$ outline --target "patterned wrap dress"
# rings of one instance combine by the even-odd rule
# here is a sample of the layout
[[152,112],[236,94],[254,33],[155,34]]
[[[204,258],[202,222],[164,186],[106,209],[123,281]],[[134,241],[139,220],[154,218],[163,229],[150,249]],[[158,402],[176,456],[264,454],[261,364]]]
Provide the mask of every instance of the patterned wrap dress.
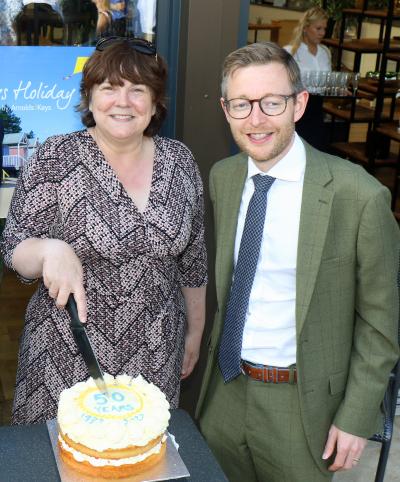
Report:
[[[31,237],[60,239],[70,244],[82,262],[88,310],[86,329],[103,371],[115,375],[125,373],[134,376],[140,374],[164,391],[173,408],[178,405],[186,323],[184,301],[180,287],[200,287],[207,283],[203,217],[203,190],[199,171],[188,148],[178,141],[155,136],[155,158],[149,200],[143,213],[139,212],[89,133],[85,130],[49,138],[28,161],[19,178],[0,246],[6,264],[10,267],[13,251],[20,242]],[[40,279],[38,287],[28,305],[20,346],[12,422],[17,425],[41,422],[56,417],[59,394],[62,390],[88,378],[87,369],[77,349],[69,327],[69,317],[66,310],[59,310]]]

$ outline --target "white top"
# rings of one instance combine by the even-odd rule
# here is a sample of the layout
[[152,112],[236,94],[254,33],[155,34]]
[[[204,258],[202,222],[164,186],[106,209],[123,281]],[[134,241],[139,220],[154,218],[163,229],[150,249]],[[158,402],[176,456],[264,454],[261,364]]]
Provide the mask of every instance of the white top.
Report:
[[[331,60],[331,54],[328,48],[324,45],[318,44],[317,49],[316,55],[314,55],[308,50],[308,46],[302,42],[299,47],[297,51],[293,56],[300,68],[301,72],[308,71],[332,71]],[[283,48],[288,52],[291,53],[292,47],[291,45],[287,45]]]
[[23,0],[23,4],[25,5],[33,3],[42,3],[50,5],[52,8],[57,9],[58,0],[43,0],[37,1],[27,0]]
[[136,8],[140,12],[140,16],[141,28],[143,33],[152,34],[154,33],[154,29],[156,24],[156,0],[138,0]]
[[[306,158],[304,145],[296,133],[295,140],[290,150],[267,174],[276,179],[269,191],[266,218],[258,262],[249,302],[244,328],[241,357],[247,361],[275,366],[286,367],[296,362],[296,328],[295,315],[296,293],[296,270],[299,224]],[[254,184],[251,177],[258,173],[263,174],[249,157],[247,178],[244,187],[239,213],[235,244],[234,261],[236,265],[248,205],[254,190]]]

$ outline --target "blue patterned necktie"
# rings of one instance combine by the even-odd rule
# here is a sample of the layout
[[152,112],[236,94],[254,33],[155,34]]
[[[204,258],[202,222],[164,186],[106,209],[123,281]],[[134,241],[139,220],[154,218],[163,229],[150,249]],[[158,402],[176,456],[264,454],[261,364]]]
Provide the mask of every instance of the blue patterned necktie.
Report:
[[221,342],[218,357],[219,366],[225,382],[226,383],[237,377],[241,372],[241,353],[243,332],[248,305],[257,265],[260,249],[266,212],[268,191],[276,179],[269,176],[258,174],[252,177],[255,186],[255,190],[248,206],[237,262],[235,269],[233,282],[229,298]]

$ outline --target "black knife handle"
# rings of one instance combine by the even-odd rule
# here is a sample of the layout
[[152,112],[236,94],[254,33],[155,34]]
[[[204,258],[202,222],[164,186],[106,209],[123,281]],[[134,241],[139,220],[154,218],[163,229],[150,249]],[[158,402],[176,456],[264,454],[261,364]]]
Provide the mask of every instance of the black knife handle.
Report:
[[71,327],[82,328],[84,328],[84,326],[80,320],[78,314],[77,305],[74,297],[72,293],[69,296],[66,307],[71,319],[70,323]]

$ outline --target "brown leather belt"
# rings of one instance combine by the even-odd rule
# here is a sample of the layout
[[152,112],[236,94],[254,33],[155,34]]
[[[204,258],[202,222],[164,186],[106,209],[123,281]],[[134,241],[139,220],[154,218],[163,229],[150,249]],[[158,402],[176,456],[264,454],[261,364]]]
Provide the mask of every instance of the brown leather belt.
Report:
[[295,366],[288,368],[283,368],[263,365],[253,364],[242,360],[242,369],[244,374],[255,380],[260,381],[267,383],[290,383],[292,384],[297,383],[297,370]]

